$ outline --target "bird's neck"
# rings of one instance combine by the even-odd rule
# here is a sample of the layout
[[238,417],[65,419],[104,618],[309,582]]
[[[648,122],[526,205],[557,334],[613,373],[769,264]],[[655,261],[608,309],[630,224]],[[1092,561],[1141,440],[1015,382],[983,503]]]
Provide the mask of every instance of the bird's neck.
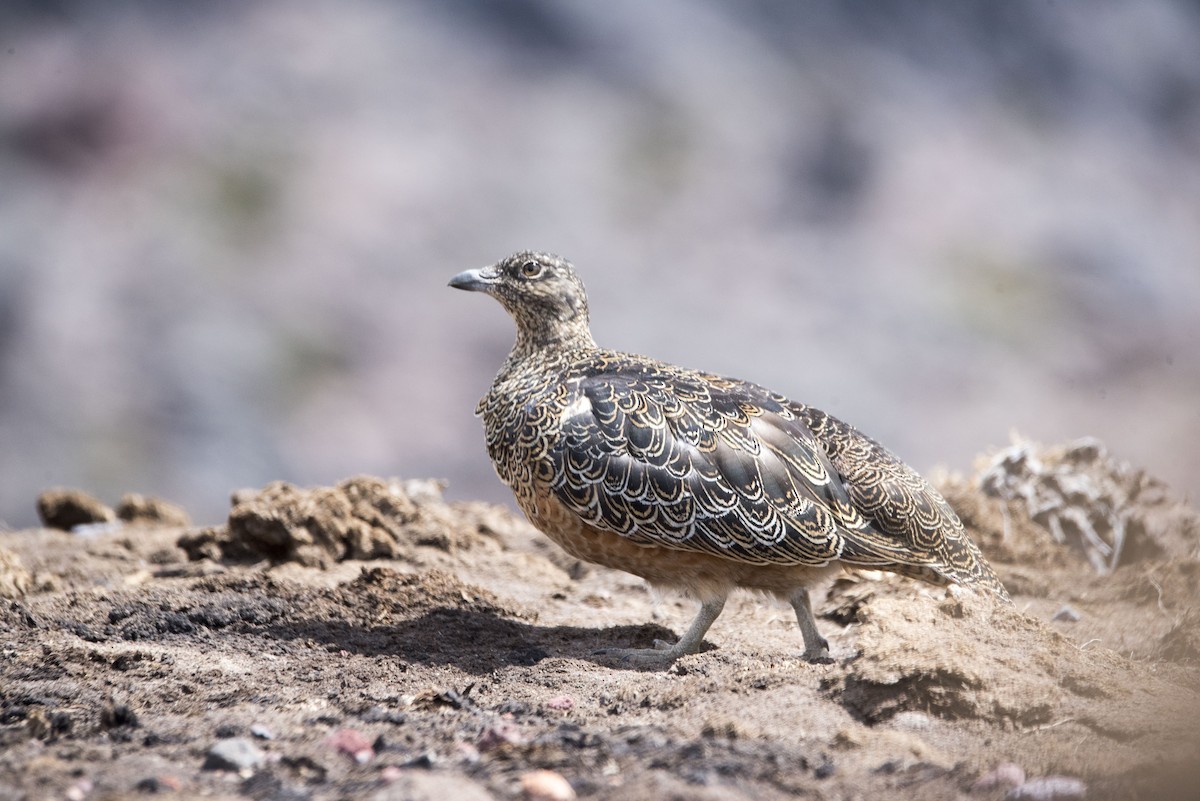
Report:
[[557,321],[557,325],[547,326],[518,326],[516,341],[500,373],[501,377],[512,374],[531,362],[548,361],[561,354],[593,351],[599,349],[585,320],[579,321]]

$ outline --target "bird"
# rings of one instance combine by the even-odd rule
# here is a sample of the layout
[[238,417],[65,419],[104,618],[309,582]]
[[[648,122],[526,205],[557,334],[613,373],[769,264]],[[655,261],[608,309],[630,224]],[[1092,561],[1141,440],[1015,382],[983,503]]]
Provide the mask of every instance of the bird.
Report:
[[833,416],[754,383],[677,366],[637,354],[599,348],[592,336],[585,286],[570,261],[552,254],[525,250],[487,267],[459,272],[448,286],[491,295],[514,318],[516,341],[474,413],[482,419],[489,459],[531,524],[575,558],[640,576],[654,587],[681,591],[701,603],[696,618],[674,644],[657,641],[654,648],[608,649],[625,663],[645,666],[667,664],[701,649],[704,638],[734,589],[757,590],[786,600],[794,609],[808,662],[830,662],[829,646],[814,621],[809,589],[844,568],[883,570],[942,586],[960,585],[1011,603],[1007,592],[949,504],[923,477],[876,441]]

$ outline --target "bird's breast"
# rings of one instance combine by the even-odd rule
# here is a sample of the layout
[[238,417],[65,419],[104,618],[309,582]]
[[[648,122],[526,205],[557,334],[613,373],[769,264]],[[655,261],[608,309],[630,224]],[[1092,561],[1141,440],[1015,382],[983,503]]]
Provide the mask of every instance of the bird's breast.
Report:
[[480,402],[488,453],[499,476],[519,497],[533,492],[532,484],[536,479],[549,480],[550,462],[548,453],[560,437],[564,412],[571,404],[568,385],[557,378],[544,378],[540,380],[521,379],[497,384]]

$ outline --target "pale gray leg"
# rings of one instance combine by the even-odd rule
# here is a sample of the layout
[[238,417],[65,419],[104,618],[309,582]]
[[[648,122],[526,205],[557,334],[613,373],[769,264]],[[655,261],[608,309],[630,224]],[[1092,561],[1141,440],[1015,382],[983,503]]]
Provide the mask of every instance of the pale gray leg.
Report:
[[792,593],[789,600],[795,611],[805,645],[804,658],[811,662],[823,662],[830,661],[828,643],[820,634],[817,628],[810,602],[808,590],[801,587]]
[[705,635],[722,611],[727,598],[721,597],[716,599],[704,601],[697,615],[683,636],[673,645],[657,640],[653,649],[605,649],[598,653],[619,657],[625,663],[641,666],[663,665],[672,663],[681,656],[699,652]]

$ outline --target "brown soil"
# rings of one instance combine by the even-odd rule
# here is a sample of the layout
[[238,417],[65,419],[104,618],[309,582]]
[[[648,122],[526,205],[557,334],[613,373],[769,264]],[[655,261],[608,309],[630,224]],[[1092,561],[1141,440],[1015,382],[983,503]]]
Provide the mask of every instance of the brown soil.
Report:
[[[1150,507],[1126,533],[1123,559],[1112,575],[1100,576],[1078,547],[1058,542],[1017,503],[996,500],[960,478],[942,484],[1014,595],[1014,608],[884,574],[844,576],[818,601],[834,664],[806,664],[791,610],[753,595],[734,599],[708,635],[709,649],[660,672],[627,669],[596,651],[677,636],[695,611],[692,601],[654,594],[632,576],[575,564],[502,508],[442,502],[438,484],[356,478],[332,488],[305,490],[280,484],[236,496],[228,527],[200,530],[166,526],[162,515],[93,515],[87,536],[50,529],[0,533],[0,799],[135,798],[154,792],[181,797],[288,799],[382,798],[469,799],[563,796],[559,774],[579,797],[612,799],[957,798],[1051,797],[1049,787],[1076,793],[1079,784],[1041,781],[1055,775],[1081,780],[1088,799],[1194,798],[1200,782],[1200,568],[1195,512],[1160,491],[1143,493]],[[240,770],[209,751],[241,738],[251,753]],[[58,494],[54,508],[88,507]]]

